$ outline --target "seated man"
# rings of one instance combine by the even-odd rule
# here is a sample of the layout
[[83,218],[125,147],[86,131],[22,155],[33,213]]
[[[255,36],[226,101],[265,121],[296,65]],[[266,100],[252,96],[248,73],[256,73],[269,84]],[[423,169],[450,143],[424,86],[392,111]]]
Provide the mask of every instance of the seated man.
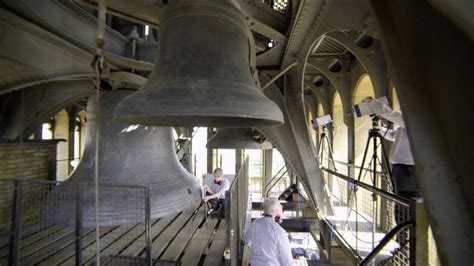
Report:
[[277,198],[266,198],[263,204],[264,216],[253,221],[246,230],[242,239],[243,243],[250,245],[251,250],[250,263],[251,266],[268,265],[294,265],[291,249],[286,231],[279,225],[283,209]]
[[223,170],[220,168],[216,168],[213,172],[214,178],[213,182],[210,187],[206,185],[204,185],[205,196],[203,197],[203,201],[211,204],[212,209],[219,212],[220,217],[225,218],[225,191],[229,190],[230,186],[229,180],[223,178]]

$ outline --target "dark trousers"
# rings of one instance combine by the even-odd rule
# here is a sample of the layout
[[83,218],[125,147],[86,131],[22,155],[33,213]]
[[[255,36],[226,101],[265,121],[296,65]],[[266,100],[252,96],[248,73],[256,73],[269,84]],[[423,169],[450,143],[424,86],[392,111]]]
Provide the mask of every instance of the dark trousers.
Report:
[[[415,173],[414,165],[394,164],[392,169],[393,183],[394,187],[394,191],[396,195],[410,199],[412,199],[419,196],[419,191]],[[398,203],[395,203],[394,209],[394,213],[396,224],[399,224],[405,221],[413,220],[409,213],[409,208]],[[397,235],[397,242],[403,245],[407,240],[405,238],[403,233]]]
[[[213,210],[216,211],[221,218],[225,218],[225,199],[221,199],[217,198],[213,199],[207,200]],[[206,193],[206,195],[210,195],[212,194]]]
[[413,165],[394,164],[392,170],[393,181],[395,194],[408,198],[414,198],[418,196],[419,191],[417,182],[415,174],[415,170]]
[[[417,197],[419,195],[417,181],[415,175],[415,170],[413,165],[394,164],[392,170],[393,181],[394,189],[395,194],[409,199]],[[395,220],[397,224],[409,220],[409,208],[397,203],[396,202],[394,211],[395,213]]]

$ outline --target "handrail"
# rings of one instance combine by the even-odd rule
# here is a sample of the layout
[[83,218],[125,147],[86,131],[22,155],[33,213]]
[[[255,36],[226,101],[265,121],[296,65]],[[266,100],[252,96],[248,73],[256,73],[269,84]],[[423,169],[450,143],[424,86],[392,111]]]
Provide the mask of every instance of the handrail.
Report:
[[57,162],[70,161],[79,160],[83,158],[78,157],[80,158],[72,158],[68,159],[70,158],[63,159],[59,159],[51,160],[51,162]]
[[277,176],[281,173],[283,169],[286,169],[286,171],[281,175],[283,175],[287,172],[288,172],[287,168],[286,168],[285,164],[284,166],[282,166],[278,172],[271,178],[270,182],[267,182],[269,183],[265,185],[265,190],[267,190],[267,188]]
[[245,168],[244,165],[247,164],[248,160],[248,158],[247,158],[242,166],[238,171],[238,172],[232,182],[229,188],[229,190],[232,190],[234,186],[236,183],[236,182],[242,174],[242,172]]
[[[388,219],[381,221],[376,220],[378,216],[376,208],[383,208],[388,205],[390,201],[403,208],[408,208],[409,214],[414,206],[415,200],[399,196],[370,184],[362,182],[349,176],[321,166],[321,170],[329,174],[328,176],[336,177],[347,182],[347,205],[349,212],[354,209],[350,206],[350,200],[351,192],[355,193],[354,201],[356,214],[355,229],[356,230],[355,237],[359,239],[357,235],[359,223],[357,219],[358,215],[358,206],[364,198],[369,197],[369,193],[372,192],[372,213],[368,214],[369,210],[362,206],[362,212],[361,216],[364,220],[363,214],[371,215],[372,219],[371,227],[372,227],[372,249],[367,257],[363,261],[360,257],[356,265],[365,265],[380,253],[380,250],[392,239],[394,235],[400,234],[400,231],[407,230],[407,227],[415,227],[415,221],[409,221],[395,225]],[[352,244],[346,243],[345,239],[341,235],[337,228],[331,228],[336,238],[341,242],[348,245],[350,248],[344,250],[354,251],[357,255],[359,251],[357,240],[355,243],[355,250]],[[382,226],[383,234],[385,234],[381,240],[375,241],[375,234],[378,230],[378,226]],[[414,250],[410,249],[409,251],[401,251],[404,256],[409,256],[411,263],[414,258]],[[362,199],[357,199],[357,189],[359,186],[362,190]],[[409,229],[410,241],[415,237]],[[378,203],[376,198],[380,196],[383,200]],[[353,251],[347,256],[352,257]],[[344,228],[343,230],[347,230],[347,223]],[[388,208],[384,213],[391,211]],[[339,180],[335,182],[339,185]],[[351,231],[351,226],[349,226],[349,231]],[[342,199],[340,203],[344,203]],[[408,217],[412,217],[410,213]],[[393,256],[399,256],[394,254]]]
[[[337,160],[334,159],[333,161],[339,164],[350,167],[355,168],[362,170],[368,171],[372,171],[372,169],[366,168],[364,168],[360,166]],[[378,171],[377,170],[377,174],[386,176],[386,173]]]
[[[268,197],[268,193],[284,178],[282,177],[286,177],[284,175],[289,171],[287,170],[274,182],[273,183],[266,191],[265,191]],[[272,180],[274,180],[273,178]]]
[[335,241],[347,251],[349,252],[354,259],[358,262],[362,260],[361,256],[357,253],[347,241],[340,233],[339,231],[335,229],[331,226],[329,226],[333,224],[330,221],[325,218],[320,219],[327,225],[333,234],[337,236],[337,238],[335,238]]
[[408,207],[410,206],[410,202],[411,200],[391,193],[380,189],[376,187],[367,184],[354,179],[324,167],[321,168],[321,169],[335,176],[345,180],[358,186],[362,187],[379,195],[394,201],[404,206]]
[[230,265],[238,265],[240,259],[244,248],[241,245],[241,238],[246,224],[249,220],[247,218],[250,209],[248,187],[248,165],[249,159],[248,155],[231,184],[229,189],[225,193],[225,220],[227,228],[227,247],[230,252]]
[[360,264],[361,266],[366,265],[368,265],[371,261],[371,260],[375,258],[378,254],[391,239],[400,232],[405,229],[411,227],[415,226],[415,222],[413,221],[406,221],[404,222],[399,224],[395,227],[388,233],[384,236],[377,246],[364,258]]

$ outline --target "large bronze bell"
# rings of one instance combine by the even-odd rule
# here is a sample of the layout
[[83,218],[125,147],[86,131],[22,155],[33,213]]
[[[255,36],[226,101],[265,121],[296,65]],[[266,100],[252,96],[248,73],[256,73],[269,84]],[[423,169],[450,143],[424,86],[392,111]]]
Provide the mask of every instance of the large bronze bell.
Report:
[[249,64],[250,49],[248,35],[250,31],[242,13],[227,0],[175,0],[166,6],[162,13],[160,30],[159,45],[155,66],[148,81],[142,89],[121,101],[114,112],[114,120],[126,123],[160,126],[185,126],[243,127],[276,125],[284,123],[283,115],[276,104],[264,96],[252,77]]
[[131,93],[126,91],[104,92],[100,97],[99,120],[96,114],[96,96],[91,97],[88,102],[87,135],[83,157],[78,167],[72,174],[68,180],[53,189],[47,199],[50,210],[45,212],[50,214],[54,211],[53,218],[56,223],[63,224],[74,224],[75,220],[77,192],[79,188],[81,200],[82,224],[85,227],[95,226],[95,201],[94,186],[95,168],[96,128],[99,127],[99,225],[104,226],[109,226],[143,221],[145,216],[145,200],[144,190],[134,186],[149,186],[151,219],[165,216],[195,207],[200,201],[200,186],[194,177],[185,170],[178,160],[176,155],[172,133],[172,128],[120,124],[112,121],[112,113],[117,103]]
[[206,145],[207,148],[220,149],[271,149],[272,145],[269,141],[264,139],[258,132],[252,129],[248,128],[220,128],[214,136],[209,139]]

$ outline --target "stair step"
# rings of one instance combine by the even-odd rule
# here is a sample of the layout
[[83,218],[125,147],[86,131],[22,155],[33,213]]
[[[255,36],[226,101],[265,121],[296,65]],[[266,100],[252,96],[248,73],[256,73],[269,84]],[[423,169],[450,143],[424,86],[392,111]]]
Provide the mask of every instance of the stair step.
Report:
[[[282,205],[284,210],[296,210],[305,208],[310,207],[308,203],[305,201],[288,201],[286,202],[281,202]],[[252,201],[252,209],[255,210],[259,210],[263,209],[263,202]]]
[[[284,217],[283,221],[281,225],[287,232],[310,232],[310,226],[313,231],[318,230],[319,226],[319,223],[317,219],[301,217]],[[254,219],[256,218],[252,218],[252,222]]]

